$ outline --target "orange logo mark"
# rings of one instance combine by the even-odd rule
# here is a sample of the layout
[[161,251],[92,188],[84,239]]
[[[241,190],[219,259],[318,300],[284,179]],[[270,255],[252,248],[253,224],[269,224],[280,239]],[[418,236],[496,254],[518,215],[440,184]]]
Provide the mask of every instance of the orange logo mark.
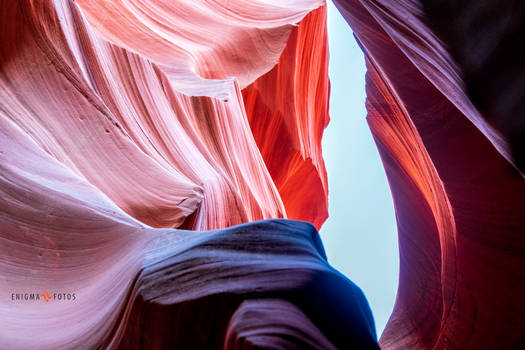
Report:
[[48,293],[47,291],[43,291],[45,292],[40,295],[47,301],[45,302],[49,302],[50,299],[51,301],[51,298]]

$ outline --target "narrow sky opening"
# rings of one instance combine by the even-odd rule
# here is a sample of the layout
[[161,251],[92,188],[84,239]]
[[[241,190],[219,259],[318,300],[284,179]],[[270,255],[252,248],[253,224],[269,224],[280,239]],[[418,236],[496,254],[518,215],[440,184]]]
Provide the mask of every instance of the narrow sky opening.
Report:
[[321,229],[321,235],[331,264],[362,288],[367,297],[374,314],[378,336],[382,333],[392,311],[397,290],[399,267],[399,257],[396,222],[391,194],[379,154],[366,121],[365,95],[365,66],[364,57],[353,36],[351,29],[331,1],[328,1],[328,28],[330,55],[329,75],[331,80],[330,112],[331,121],[325,132],[323,140],[323,153],[327,168],[329,184],[329,218]]

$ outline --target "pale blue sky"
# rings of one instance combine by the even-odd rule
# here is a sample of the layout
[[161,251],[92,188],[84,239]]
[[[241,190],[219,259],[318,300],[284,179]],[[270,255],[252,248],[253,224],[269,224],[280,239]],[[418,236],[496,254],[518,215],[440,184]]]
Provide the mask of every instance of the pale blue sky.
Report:
[[327,168],[329,184],[329,209],[330,217],[321,229],[321,234],[329,261],[332,265],[361,287],[367,297],[374,314],[378,336],[381,334],[393,308],[397,289],[399,264],[397,234],[393,204],[389,187],[379,155],[366,121],[365,96],[365,66],[363,53],[358,46],[348,25],[332,3],[328,0],[328,28],[330,55],[329,73],[331,81],[331,91],[330,106],[331,122],[325,132],[323,140],[323,153]]

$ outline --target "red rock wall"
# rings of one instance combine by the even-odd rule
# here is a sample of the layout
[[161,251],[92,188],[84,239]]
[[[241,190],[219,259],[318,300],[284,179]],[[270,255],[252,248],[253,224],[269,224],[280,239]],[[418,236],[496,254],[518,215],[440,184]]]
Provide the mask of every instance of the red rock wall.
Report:
[[[256,347],[378,349],[373,321],[366,299],[359,288],[328,265],[318,233],[311,224],[275,218],[291,218],[309,221],[319,228],[327,217],[327,179],[321,152],[321,137],[328,120],[329,83],[327,75],[326,10],[321,0],[255,1],[192,1],[6,0],[0,2],[0,320],[0,349],[140,348],[209,348],[242,349]],[[472,95],[472,81],[506,54],[520,23],[515,17],[502,27],[487,26],[492,43],[499,38],[505,45],[491,52],[486,46],[481,52],[492,58],[471,69],[469,45],[473,41],[453,38],[463,22],[476,37],[475,15],[446,31],[443,16],[427,1],[338,0],[337,4],[353,29],[365,53],[367,65],[367,117],[388,174],[395,204],[401,256],[400,284],[395,309],[380,342],[383,348],[487,349],[524,347],[524,279],[525,185],[520,170],[519,129],[506,117],[519,106],[520,70],[513,64],[504,72],[511,87],[490,95],[502,80],[481,78],[492,102],[484,103]],[[472,3],[449,11],[475,11]],[[75,295],[74,300],[56,299],[62,293]],[[40,296],[39,300],[16,299],[29,294]]]
[[253,134],[265,162],[284,203],[289,218],[311,222],[319,229],[328,216],[328,192],[327,177],[321,150],[321,140],[323,132],[329,121],[328,110],[329,87],[328,72],[328,55],[326,21],[326,7],[322,7],[309,13],[293,31],[277,65],[269,72],[259,78],[243,90],[244,103]]
[[[0,345],[1,349],[156,348],[251,348],[264,345],[289,346],[378,348],[372,316],[362,291],[328,265],[317,231],[310,224],[278,220],[232,226],[264,219],[292,217],[312,221],[319,227],[327,216],[327,184],[320,146],[322,132],[328,121],[328,98],[326,14],[322,1],[253,2],[185,1],[128,2],[48,0],[0,1],[0,279]],[[262,134],[271,130],[288,135],[270,145]],[[329,294],[331,302],[311,304],[311,300],[318,300]],[[275,94],[276,88],[292,98],[293,103]],[[268,119],[285,127],[260,126]],[[58,299],[63,293],[75,299]]]
[[358,1],[336,1],[363,48],[367,62],[367,97],[368,121],[382,157],[393,194],[398,225],[401,266],[398,295],[393,313],[381,338],[382,348],[489,349],[519,348],[523,345],[524,275],[524,255],[523,234],[525,230],[525,181],[513,165],[508,141],[499,135],[474,108],[462,83],[459,69],[443,44],[426,24],[426,18],[417,2]]

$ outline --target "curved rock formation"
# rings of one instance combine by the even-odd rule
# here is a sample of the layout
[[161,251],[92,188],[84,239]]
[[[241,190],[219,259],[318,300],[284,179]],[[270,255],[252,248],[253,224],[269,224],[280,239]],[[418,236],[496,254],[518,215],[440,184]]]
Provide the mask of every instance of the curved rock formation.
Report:
[[[352,28],[365,53],[368,68],[367,79],[367,97],[368,121],[382,157],[393,194],[399,231],[401,272],[395,309],[380,340],[383,349],[423,348],[444,349],[511,349],[524,347],[525,324],[523,320],[525,285],[525,248],[523,237],[525,230],[525,183],[512,156],[514,141],[489,121],[498,115],[481,115],[474,107],[469,96],[470,91],[464,88],[461,71],[445,46],[427,24],[434,15],[433,10],[422,6],[432,1],[396,2],[337,0],[338,6]],[[507,96],[513,101],[514,96],[506,93],[491,95],[491,105],[505,104]],[[487,83],[486,92],[500,83],[497,79]],[[481,5],[472,3],[469,10]],[[477,29],[480,36],[484,26]],[[516,85],[516,91],[524,87]]]
[[492,127],[497,130],[508,143],[513,161],[523,174],[525,170],[525,120],[520,116],[525,106],[525,77],[522,66],[525,59],[525,50],[522,49],[525,32],[525,3],[518,1],[502,2],[491,0],[472,2],[422,0],[422,5],[429,25],[442,40],[448,45],[450,52],[461,71],[469,98],[483,114],[483,116]]
[[[6,0],[0,2],[0,311],[0,349],[140,348],[297,349],[378,349],[372,315],[362,291],[328,264],[317,231],[327,217],[327,178],[321,151],[321,137],[328,120],[328,97],[326,11],[322,0],[161,0],[151,1],[129,0]],[[520,52],[511,56],[523,30],[522,5],[502,7],[488,27],[478,25],[496,2],[453,4],[441,11],[434,1],[336,0],[366,54],[368,120],[387,171],[395,203],[401,254],[400,284],[395,309],[380,342],[383,348],[483,349],[524,347],[525,291],[525,183],[523,179],[523,125],[518,116],[524,101]],[[448,13],[459,14],[448,27]]]
[[[6,118],[0,120],[2,159],[0,190],[2,197],[2,251],[0,267],[3,282],[0,291],[2,312],[0,337],[2,348],[11,349],[40,348],[53,349],[86,348],[161,349],[168,348],[237,349],[262,343],[277,346],[290,342],[300,348],[302,343],[316,349],[330,343],[339,348],[355,347],[377,349],[373,319],[364,295],[355,285],[328,265],[319,236],[312,224],[285,220],[268,220],[215,231],[189,231],[151,228],[127,215],[97,188],[49,155],[20,128]],[[268,316],[237,325],[238,319],[249,317],[251,308]],[[268,303],[284,308],[282,316],[268,314]],[[283,324],[275,331],[275,319],[286,315],[291,319],[280,319]],[[42,293],[42,302],[23,296]],[[271,339],[262,339],[252,333],[272,335]],[[53,301],[43,303],[44,295],[50,295]]]
[[[360,289],[329,266],[317,232],[310,224],[283,220],[267,221],[228,227],[261,219],[291,217],[310,220],[319,227],[327,216],[327,186],[320,146],[322,132],[327,123],[328,89],[326,31],[326,13],[321,1],[254,2],[158,1],[154,3],[52,0],[27,0],[1,3],[0,64],[0,228],[0,310],[0,349],[152,348],[349,348],[378,348],[372,314]],[[281,154],[281,145],[268,143],[257,120],[284,124],[286,149],[275,163],[268,154]],[[294,96],[294,107],[268,90],[271,84]],[[250,107],[247,116],[244,100],[252,92],[251,102],[267,105],[266,109]],[[311,185],[303,190],[305,177]]]
[[[320,239],[314,227],[309,223],[281,220],[267,220],[216,231],[200,232],[181,244],[179,232],[166,232],[148,247],[141,271],[133,285],[130,298],[136,302],[124,311],[124,324],[115,337],[122,336],[121,348],[133,348],[138,344],[146,348],[163,349],[177,348],[221,349],[245,349],[260,348],[301,349],[305,348],[320,349],[332,344],[338,348],[378,349],[372,315],[362,292],[352,283],[328,265]],[[272,313],[272,308],[280,310]]]
[[243,90],[244,103],[253,134],[264,160],[282,198],[289,218],[311,222],[319,229],[328,216],[327,196],[328,192],[327,177],[321,150],[321,142],[322,134],[329,121],[328,110],[329,85],[328,76],[328,59],[326,29],[326,8],[322,7],[309,13],[293,31],[277,65],[270,71]]

